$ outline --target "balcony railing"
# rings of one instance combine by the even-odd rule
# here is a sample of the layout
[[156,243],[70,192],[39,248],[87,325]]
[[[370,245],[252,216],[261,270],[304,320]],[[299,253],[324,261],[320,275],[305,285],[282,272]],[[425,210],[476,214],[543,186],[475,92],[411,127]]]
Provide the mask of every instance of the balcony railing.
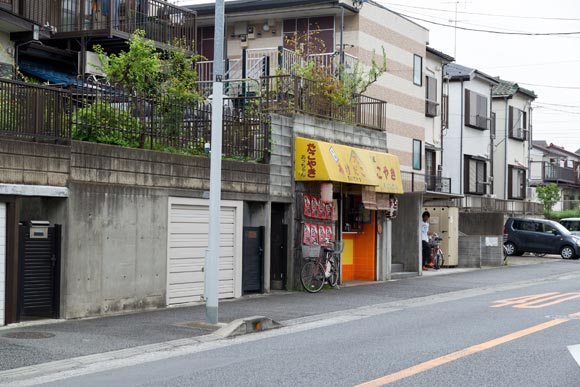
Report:
[[531,162],[531,170],[530,179],[536,184],[555,182],[553,183],[562,183],[580,185],[579,171],[578,167],[574,168],[563,167],[558,165],[547,162],[535,162]]
[[426,175],[414,172],[401,171],[402,182],[403,184],[403,189],[405,193],[414,192],[425,192],[427,188],[427,181],[425,176]]
[[81,0],[35,0],[22,2],[22,9],[21,16],[28,18],[41,25],[48,24],[56,28],[56,34],[67,34],[73,36],[82,31],[81,35],[93,35],[98,31],[111,35],[116,31],[132,34],[139,29],[145,31],[147,38],[160,43],[171,44],[178,39],[185,49],[193,50],[194,46],[196,25],[195,12],[163,1],[155,0],[95,0],[91,1]]
[[[240,63],[229,67],[233,70],[229,75],[230,79],[252,78],[257,79],[263,76],[273,76],[279,73],[291,75],[295,75],[297,65],[303,65],[306,61],[310,61],[314,62],[317,68],[322,68],[330,75],[338,76],[342,68],[348,74],[353,73],[358,63],[358,58],[346,53],[344,55],[344,62],[342,66],[340,64],[340,53],[336,52],[331,53],[315,54],[309,55],[305,58],[293,51],[282,47],[272,47],[270,48],[244,49],[241,54],[242,59],[229,59],[230,62],[235,61],[240,61]],[[200,81],[208,81],[212,80],[213,74],[213,61],[206,61],[202,62],[198,62],[198,77]]]
[[451,192],[451,178],[449,178],[433,175],[425,175],[426,189],[428,191],[434,192],[438,192],[450,194]]
[[454,206],[459,207],[462,211],[471,212],[498,212],[510,214],[537,215],[542,215],[544,212],[543,204],[534,202],[518,200],[503,200],[490,197],[476,196],[466,196],[462,198],[452,199],[451,202]]
[[262,100],[264,105],[263,112],[269,112],[286,113],[299,112],[372,129],[382,130],[386,128],[385,123],[387,102],[360,94],[353,94],[347,104],[340,104],[324,93],[324,85],[318,82],[289,75],[280,75],[262,78]]
[[528,131],[522,128],[511,128],[509,132],[509,137],[513,139],[524,141],[526,141],[528,136]]
[[[66,144],[73,140],[98,142],[129,147],[187,154],[205,154],[205,143],[211,140],[211,106],[164,96],[156,98],[137,97],[114,88],[85,87],[79,89],[65,90],[2,79],[0,83],[0,135],[14,139],[30,141],[48,141]],[[238,109],[226,106],[223,115],[223,155],[230,158],[266,162],[268,158],[270,127],[269,117],[251,109]]]

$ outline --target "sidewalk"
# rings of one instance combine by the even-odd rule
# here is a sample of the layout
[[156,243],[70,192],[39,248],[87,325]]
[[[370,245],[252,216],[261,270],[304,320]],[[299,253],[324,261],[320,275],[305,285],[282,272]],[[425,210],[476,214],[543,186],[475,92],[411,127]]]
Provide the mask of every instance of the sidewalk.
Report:
[[[188,323],[195,321],[205,321],[205,310],[203,305],[165,309],[107,317],[42,323],[38,325],[0,327],[0,371],[65,359],[175,340],[192,338],[208,334],[212,332],[198,327],[188,327]],[[438,275],[412,278],[396,281],[371,283],[358,286],[349,286],[336,290],[332,289],[316,294],[301,292],[278,292],[267,295],[246,296],[240,299],[220,302],[219,311],[220,322],[230,322],[236,319],[258,315],[265,316],[282,323],[299,318],[404,300],[457,291],[532,280],[551,276],[580,272],[580,261],[551,261],[547,264],[500,267],[492,270],[471,270],[466,272],[460,269],[442,269]]]

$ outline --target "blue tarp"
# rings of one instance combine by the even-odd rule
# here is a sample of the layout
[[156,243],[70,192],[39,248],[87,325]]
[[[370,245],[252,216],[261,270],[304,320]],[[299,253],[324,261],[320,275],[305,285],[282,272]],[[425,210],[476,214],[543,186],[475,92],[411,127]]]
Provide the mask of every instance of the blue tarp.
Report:
[[83,87],[83,82],[77,79],[76,75],[67,73],[60,71],[55,70],[35,64],[27,62],[19,63],[19,70],[26,74],[32,75],[41,79],[48,81],[49,83],[62,85],[66,87],[72,86]]

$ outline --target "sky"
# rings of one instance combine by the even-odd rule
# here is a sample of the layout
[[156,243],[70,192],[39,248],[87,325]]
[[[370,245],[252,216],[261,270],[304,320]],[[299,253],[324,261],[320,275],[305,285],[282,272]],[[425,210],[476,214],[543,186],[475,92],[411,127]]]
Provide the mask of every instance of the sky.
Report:
[[[466,0],[456,1],[434,0],[376,0],[376,1],[426,27],[430,30],[429,46],[455,57],[456,63],[477,69],[493,76],[517,83],[522,87],[532,90],[539,96],[533,104],[532,125],[534,140],[544,140],[574,152],[580,148],[580,0]],[[576,34],[543,36],[498,34],[486,32],[467,31],[461,28],[528,34],[576,32]],[[177,0],[178,5],[213,3],[207,0]],[[456,19],[458,29],[454,28]]]

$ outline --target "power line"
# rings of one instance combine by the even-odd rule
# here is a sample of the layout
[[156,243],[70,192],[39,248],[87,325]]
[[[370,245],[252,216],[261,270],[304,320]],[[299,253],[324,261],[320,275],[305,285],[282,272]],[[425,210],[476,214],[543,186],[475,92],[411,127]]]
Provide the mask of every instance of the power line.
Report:
[[553,106],[559,107],[576,108],[580,108],[580,105],[568,105],[552,103],[545,102],[539,101],[537,101],[533,103],[539,104]]
[[571,63],[575,63],[580,62],[580,58],[576,60],[559,61],[549,62],[527,63],[514,65],[492,66],[485,66],[486,69],[509,68],[518,67],[524,67],[539,66],[555,64]]
[[526,36],[559,36],[580,35],[580,31],[568,32],[551,32],[543,33],[521,32],[512,32],[492,30],[481,29],[467,28],[469,27],[452,26],[445,24],[432,21],[400,13],[399,12],[400,15],[408,18],[425,22],[432,24],[441,26],[449,28],[454,28],[467,31],[487,33],[503,35]]
[[580,112],[573,112],[565,110],[557,109],[545,106],[537,106],[536,109],[545,109],[560,112],[568,114],[579,115],[580,115]]
[[[457,11],[457,13],[477,15],[489,16],[509,18],[532,19],[549,20],[572,21],[580,21],[580,18],[574,18],[552,17],[532,16],[510,15],[501,14],[485,13],[477,12]],[[384,3],[390,6],[396,6],[400,7],[409,8],[421,9],[439,12],[453,13],[454,11],[445,9],[413,6],[402,4],[390,4]]]
[[541,87],[552,88],[561,89],[565,89],[580,90],[580,87],[574,86],[568,86],[550,85],[546,85],[529,83],[521,82],[516,82],[519,84],[530,86]]

